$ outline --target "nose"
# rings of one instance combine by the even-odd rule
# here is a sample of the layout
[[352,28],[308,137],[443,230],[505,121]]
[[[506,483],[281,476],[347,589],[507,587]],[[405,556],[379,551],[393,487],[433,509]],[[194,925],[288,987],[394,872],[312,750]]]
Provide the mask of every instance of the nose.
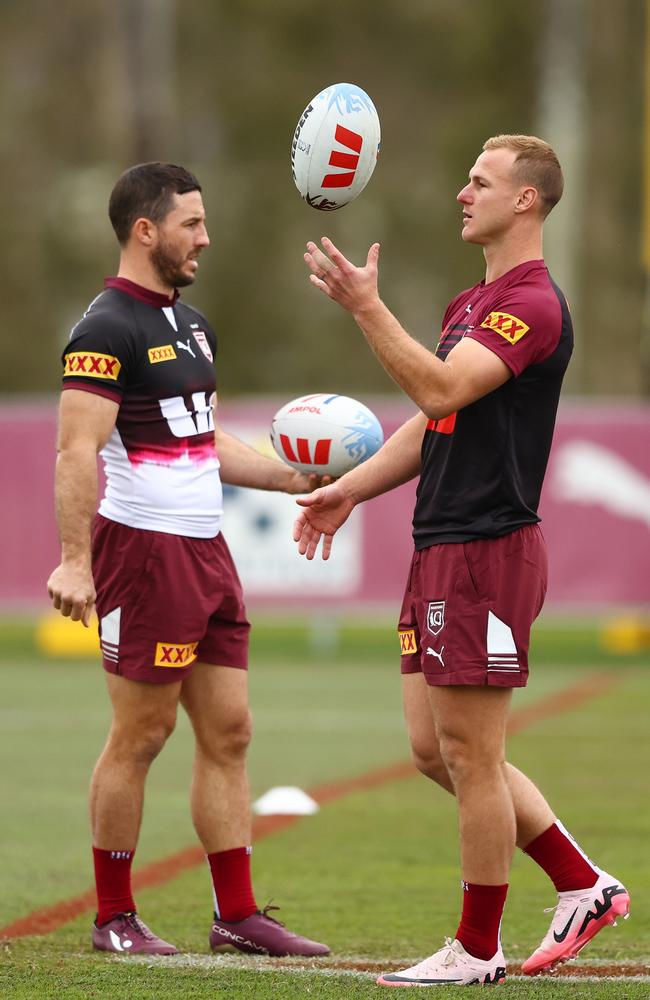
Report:
[[197,233],[197,237],[196,241],[197,245],[202,247],[206,247],[210,245],[210,241],[206,225],[202,225],[200,229]]
[[457,202],[461,204],[467,204],[471,201],[470,190],[470,186],[471,185],[467,184],[460,190],[456,197]]

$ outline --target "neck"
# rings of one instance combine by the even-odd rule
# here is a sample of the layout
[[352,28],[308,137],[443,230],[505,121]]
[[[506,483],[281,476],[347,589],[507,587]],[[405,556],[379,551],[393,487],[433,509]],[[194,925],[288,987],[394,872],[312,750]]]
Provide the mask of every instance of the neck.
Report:
[[485,284],[493,282],[513,268],[530,260],[538,260],[543,258],[542,236],[540,231],[525,238],[514,241],[510,240],[484,245],[483,249],[486,266]]
[[119,268],[116,276],[133,282],[147,289],[169,297],[173,296],[175,289],[161,280],[158,274],[148,259],[135,258],[124,250],[120,257]]

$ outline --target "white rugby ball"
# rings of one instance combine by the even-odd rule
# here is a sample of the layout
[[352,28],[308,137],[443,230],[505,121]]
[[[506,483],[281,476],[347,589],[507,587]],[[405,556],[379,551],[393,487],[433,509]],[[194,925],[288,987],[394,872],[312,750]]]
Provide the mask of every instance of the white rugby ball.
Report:
[[375,454],[383,443],[383,431],[377,418],[365,405],[347,396],[326,393],[307,395],[290,401],[277,412],[272,420],[270,436],[275,451],[284,461],[301,472],[338,477],[351,470]]
[[303,199],[314,208],[327,211],[338,209],[355,199],[365,188],[375,168],[380,148],[380,125],[378,115],[373,103],[365,91],[354,84],[340,83],[324,88],[307,106],[300,117],[292,141],[291,160],[294,180]]

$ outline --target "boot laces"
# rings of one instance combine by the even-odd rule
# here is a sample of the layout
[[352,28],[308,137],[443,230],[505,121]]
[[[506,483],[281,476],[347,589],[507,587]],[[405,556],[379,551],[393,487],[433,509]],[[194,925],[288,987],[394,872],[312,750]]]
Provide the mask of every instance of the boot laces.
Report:
[[276,905],[272,905],[272,900],[270,900],[263,908],[260,912],[262,916],[271,921],[277,924],[282,927],[286,926],[282,922],[273,917],[269,916],[269,911],[274,910],[279,911],[280,907]]
[[135,912],[124,913],[125,921],[129,926],[140,934],[147,940],[151,941],[156,940],[156,936],[140,919]]
[[454,939],[445,936],[445,946],[429,958],[423,960],[416,968],[421,969],[426,973],[432,966],[437,967],[441,966],[446,968],[455,964],[458,960],[459,956],[453,947]]

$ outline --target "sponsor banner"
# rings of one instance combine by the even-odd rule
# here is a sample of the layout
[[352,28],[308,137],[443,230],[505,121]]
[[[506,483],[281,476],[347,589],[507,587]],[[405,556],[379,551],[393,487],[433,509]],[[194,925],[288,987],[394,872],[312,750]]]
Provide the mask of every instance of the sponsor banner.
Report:
[[106,379],[116,381],[121,369],[121,363],[116,357],[98,353],[78,352],[71,352],[65,355],[65,363],[63,377],[80,376]]
[[407,630],[400,630],[398,631],[401,655],[406,655],[414,653],[418,651],[417,641],[414,628]]
[[157,363],[176,359],[177,357],[174,347],[170,344],[154,348],[148,349],[148,357],[151,364],[155,364]]
[[491,312],[481,324],[481,328],[487,328],[499,334],[510,343],[514,344],[522,338],[530,329],[528,325],[518,318],[510,314],[502,312]]
[[[550,576],[546,610],[614,612],[617,607],[650,605],[650,407],[632,403],[571,403],[561,406],[540,509],[542,526],[549,550]],[[358,507],[334,541],[331,559],[324,563],[319,554],[311,563],[297,555],[291,527],[299,511],[293,496],[228,487],[224,490],[224,534],[236,560],[249,605],[308,609],[320,615],[325,608],[353,610],[360,605],[377,606],[398,614],[412,553],[411,523],[415,494],[415,481]],[[0,461],[6,474],[0,497],[0,515],[3,525],[3,572],[0,576],[0,608],[34,610],[48,607],[45,582],[60,559],[52,496],[55,454],[57,404],[55,399],[41,403],[5,403],[0,409]],[[220,423],[230,432],[270,455],[269,426],[283,400],[271,399],[235,402],[220,407]],[[368,398],[363,400],[377,413],[387,437],[414,412],[402,403]]]
[[198,642],[183,644],[178,644],[162,642],[158,642],[155,649],[154,666],[158,667],[179,668],[183,668],[188,666],[193,663],[197,656],[196,650],[198,646]]

